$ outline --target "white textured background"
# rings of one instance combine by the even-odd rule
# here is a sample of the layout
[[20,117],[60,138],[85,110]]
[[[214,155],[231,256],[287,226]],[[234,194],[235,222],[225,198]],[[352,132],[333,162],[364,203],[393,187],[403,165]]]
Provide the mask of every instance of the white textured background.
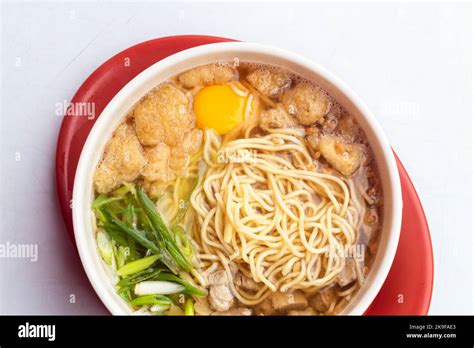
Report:
[[[54,154],[61,118],[55,115],[55,103],[69,100],[86,77],[106,59],[133,44],[156,37],[180,34],[207,34],[269,44],[292,50],[313,59],[336,73],[358,92],[375,113],[411,176],[423,202],[431,230],[435,259],[435,283],[430,314],[473,314],[472,141],[472,10],[470,4],[348,3],[163,3],[4,3],[1,7],[1,47],[0,190],[0,243],[35,243],[39,245],[39,260],[35,264],[27,260],[0,259],[0,314],[90,314],[107,313],[90,286],[74,253],[59,212],[54,183]],[[76,304],[69,303],[71,293],[76,296]],[[15,161],[15,153],[20,153],[21,161]]]

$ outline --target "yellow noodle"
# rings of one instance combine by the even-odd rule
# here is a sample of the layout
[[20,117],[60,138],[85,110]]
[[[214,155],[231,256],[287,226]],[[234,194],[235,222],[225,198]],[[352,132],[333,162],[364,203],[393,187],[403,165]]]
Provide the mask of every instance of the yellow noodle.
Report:
[[[201,262],[217,261],[232,280],[230,263],[234,263],[238,269],[258,283],[260,289],[251,295],[231,283],[231,290],[242,304],[250,306],[258,304],[274,291],[288,291],[298,289],[309,291],[330,285],[345,266],[344,248],[357,242],[357,228],[362,210],[360,200],[353,200],[351,195],[355,190],[353,183],[336,175],[318,172],[305,144],[300,129],[272,130],[269,134],[259,137],[246,137],[222,143],[219,136],[211,131],[206,130],[203,157],[209,169],[191,196],[191,204],[196,214],[199,232],[198,252]],[[335,300],[328,309],[332,312],[338,304]],[[342,292],[344,297],[352,293],[352,288]]]

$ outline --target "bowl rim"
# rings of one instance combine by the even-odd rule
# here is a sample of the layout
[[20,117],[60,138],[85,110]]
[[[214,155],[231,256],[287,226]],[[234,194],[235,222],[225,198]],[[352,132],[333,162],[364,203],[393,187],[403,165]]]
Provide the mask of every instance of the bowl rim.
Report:
[[[190,60],[201,58],[209,63],[220,59],[209,59],[225,52],[254,53],[258,55],[271,56],[287,61],[313,72],[326,80],[356,107],[363,119],[367,121],[365,127],[369,127],[379,145],[379,149],[387,169],[387,177],[383,177],[382,181],[389,186],[391,193],[391,215],[388,222],[384,221],[384,233],[391,232],[382,238],[387,238],[384,253],[381,257],[378,251],[376,257],[379,261],[376,275],[371,271],[368,275],[372,277],[370,284],[364,284],[364,289],[359,289],[357,303],[350,303],[341,314],[356,315],[362,315],[370,305],[380,290],[387,276],[393,262],[398,245],[400,235],[402,212],[402,198],[400,181],[395,159],[387,138],[380,125],[368,107],[356,93],[341,79],[319,64],[298,54],[283,49],[257,43],[243,42],[221,42],[190,48],[171,55],[155,63],[129,81],[111,100],[104,109],[92,128],[81,152],[74,179],[72,213],[73,218],[74,236],[81,261],[88,278],[97,294],[109,311],[115,315],[122,315],[131,313],[129,306],[116,294],[110,279],[106,279],[105,270],[99,268],[97,261],[100,257],[96,247],[91,251],[86,234],[92,232],[87,226],[87,214],[90,214],[90,204],[91,196],[87,194],[90,189],[83,190],[85,184],[92,186],[92,182],[87,183],[91,175],[90,171],[86,170],[91,164],[93,153],[97,152],[96,142],[107,127],[113,130],[108,134],[109,138],[120,121],[125,117],[124,113],[116,117],[115,124],[112,128],[108,122],[116,110],[129,100],[131,95],[162,71],[184,64]],[[137,100],[133,103],[127,102],[131,107]]]

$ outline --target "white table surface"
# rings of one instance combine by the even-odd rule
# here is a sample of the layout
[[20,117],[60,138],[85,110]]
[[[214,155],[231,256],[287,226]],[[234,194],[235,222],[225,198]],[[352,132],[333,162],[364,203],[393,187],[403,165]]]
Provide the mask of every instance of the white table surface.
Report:
[[348,3],[170,3],[11,3],[1,5],[1,46],[0,191],[0,243],[38,244],[39,260],[33,263],[26,259],[0,258],[0,314],[99,314],[107,313],[90,286],[69,240],[60,214],[56,196],[54,166],[56,142],[62,118],[55,115],[55,104],[69,99],[88,75],[110,56],[134,44],[157,37],[181,34],[204,34],[228,37],[274,45],[300,53],[322,64],[344,79],[362,97],[377,116],[414,182],[424,206],[431,230],[435,260],[435,283],[430,314],[473,314],[472,141],[472,10],[470,4]]

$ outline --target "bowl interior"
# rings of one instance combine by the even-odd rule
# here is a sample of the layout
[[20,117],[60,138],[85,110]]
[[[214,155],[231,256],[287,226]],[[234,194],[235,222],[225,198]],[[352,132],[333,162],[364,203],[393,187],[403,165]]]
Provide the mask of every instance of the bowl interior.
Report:
[[377,121],[362,101],[346,84],[322,67],[298,55],[278,49],[257,44],[230,42],[206,45],[193,48],[177,53],[151,66],[128,83],[110,102],[104,110],[92,129],[83,148],[76,172],[73,195],[73,221],[75,237],[81,260],[88,276],[96,292],[112,314],[128,314],[132,312],[127,303],[116,294],[114,287],[115,276],[105,267],[98,253],[93,231],[94,223],[90,208],[93,197],[92,177],[95,167],[100,159],[105,146],[115,129],[136,102],[152,88],[181,72],[197,66],[217,61],[232,61],[237,58],[242,61],[250,61],[282,66],[302,75],[318,84],[337,100],[350,114],[354,116],[366,134],[379,168],[384,197],[383,222],[378,251],[374,263],[364,284],[355,297],[341,314],[363,314],[378,293],[387,275],[394,258],[400,231],[402,202],[399,178],[393,154],[385,136]]

